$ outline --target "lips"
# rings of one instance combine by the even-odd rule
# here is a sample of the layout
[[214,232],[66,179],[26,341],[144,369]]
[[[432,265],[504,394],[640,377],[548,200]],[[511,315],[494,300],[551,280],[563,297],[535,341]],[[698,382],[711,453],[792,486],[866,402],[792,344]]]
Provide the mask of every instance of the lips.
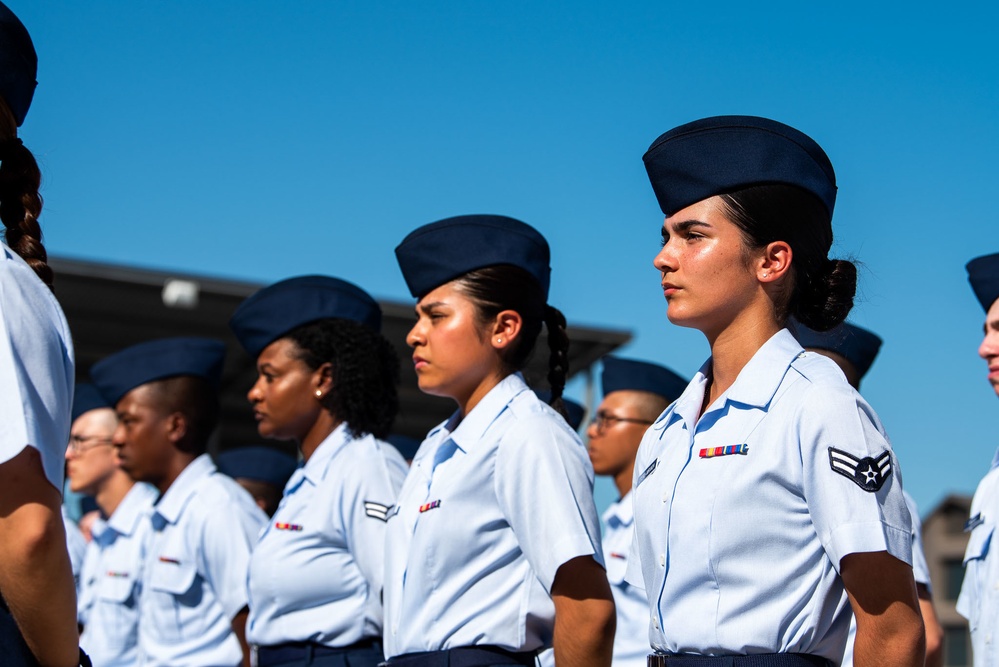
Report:
[[415,370],[418,371],[427,366],[429,362],[423,358],[417,355],[412,356],[413,361]]
[[666,282],[663,282],[662,285],[664,296],[668,297],[676,293],[680,288],[674,284]]

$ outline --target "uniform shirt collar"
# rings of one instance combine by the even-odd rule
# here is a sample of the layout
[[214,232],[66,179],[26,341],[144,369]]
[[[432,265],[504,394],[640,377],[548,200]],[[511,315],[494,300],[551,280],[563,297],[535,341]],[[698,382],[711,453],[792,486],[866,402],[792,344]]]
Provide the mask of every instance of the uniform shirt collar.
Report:
[[142,482],[138,482],[130,489],[106,523],[109,527],[119,534],[124,535],[131,535],[135,530],[140,520],[145,516],[148,509],[156,499],[157,493],[154,488]]
[[470,448],[480,441],[487,430],[507,406],[514,397],[529,389],[520,372],[509,375],[488,392],[486,396],[457,424],[459,417],[457,411],[442,428],[450,432],[450,438],[458,448],[467,453]]
[[619,500],[609,506],[602,516],[604,523],[610,528],[615,529],[629,526],[633,523],[634,517],[634,513],[632,499],[632,494],[629,490],[629,493]]
[[304,477],[317,486],[324,479],[329,466],[329,462],[352,440],[346,422],[342,422],[323,440],[310,457],[299,470]]
[[187,503],[197,491],[201,481],[216,472],[216,468],[210,457],[206,454],[202,454],[195,459],[185,468],[161,497],[154,507],[154,512],[171,524],[176,523]]
[[753,356],[739,374],[736,380],[726,393],[728,401],[762,409],[768,405],[778,389],[791,363],[803,353],[803,348],[787,329],[781,329],[768,340]]

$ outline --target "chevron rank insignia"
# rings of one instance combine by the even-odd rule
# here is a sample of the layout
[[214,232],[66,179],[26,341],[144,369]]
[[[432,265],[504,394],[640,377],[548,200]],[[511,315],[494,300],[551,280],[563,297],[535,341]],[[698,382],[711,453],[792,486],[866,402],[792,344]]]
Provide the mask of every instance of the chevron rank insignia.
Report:
[[873,493],[881,489],[884,483],[892,473],[891,457],[889,451],[885,451],[876,457],[866,457],[859,459],[846,452],[830,447],[828,451],[832,470],[850,479],[865,491]]
[[391,505],[385,505],[371,501],[364,501],[365,514],[369,517],[384,521],[388,520],[388,514],[392,507]]

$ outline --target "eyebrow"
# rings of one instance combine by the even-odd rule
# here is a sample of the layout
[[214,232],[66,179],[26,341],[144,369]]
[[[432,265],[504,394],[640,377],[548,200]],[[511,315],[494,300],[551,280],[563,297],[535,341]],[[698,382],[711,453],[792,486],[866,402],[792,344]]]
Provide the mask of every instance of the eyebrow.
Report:
[[442,306],[446,306],[446,303],[442,301],[437,301],[428,303],[424,304],[417,304],[415,310],[418,315],[420,312],[427,313],[436,307]]
[[[675,233],[685,233],[694,227],[712,227],[709,223],[699,220],[694,219],[673,223]],[[662,230],[663,234],[669,234],[670,232],[665,223]]]

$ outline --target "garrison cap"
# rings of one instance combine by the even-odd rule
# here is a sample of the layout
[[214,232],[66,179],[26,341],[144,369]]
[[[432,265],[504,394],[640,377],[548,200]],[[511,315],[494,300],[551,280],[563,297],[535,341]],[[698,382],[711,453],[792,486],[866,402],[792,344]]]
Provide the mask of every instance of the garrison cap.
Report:
[[831,219],[837,191],[834,170],[828,157],[816,142],[798,130],[770,119],[751,116],[718,116],[699,120],[676,127],[657,138],[643,157],[651,183],[663,213],[668,217],[690,205],[716,195],[728,193],[754,185],[783,184],[799,187],[813,194],[823,202]]
[[220,383],[226,350],[223,342],[213,339],[190,337],[177,337],[152,340],[134,345],[109,356],[94,364],[90,373],[93,382],[109,404],[115,405],[132,389],[147,383],[179,376],[192,376],[204,379],[217,389]]
[[603,358],[603,369],[601,379],[604,396],[616,391],[643,391],[656,394],[671,402],[677,399],[686,388],[688,381],[672,371],[658,364],[608,355]]
[[271,343],[298,327],[321,319],[338,318],[353,320],[365,325],[376,331],[380,331],[382,315],[379,305],[367,292],[352,283],[333,277],[318,275],[309,275],[286,279],[261,289],[243,301],[229,320],[229,324],[239,341],[254,359]]
[[71,419],[74,421],[83,414],[92,410],[113,407],[103,396],[93,384],[87,383],[77,383],[75,387],[73,403],[71,413]]
[[[566,420],[573,430],[578,431],[583,421],[585,414],[585,408],[577,402],[563,396],[562,399],[567,415]],[[539,399],[548,404],[551,399],[551,392],[546,390],[534,390]]]
[[297,458],[287,453],[267,446],[245,446],[225,450],[216,457],[216,465],[221,472],[234,479],[243,478],[271,484],[282,490],[298,466]]
[[469,272],[494,265],[514,265],[526,271],[536,279],[547,299],[550,282],[550,248],[544,237],[530,225],[509,217],[493,215],[467,215],[448,218],[422,226],[410,233],[394,251],[408,287],[414,297],[419,298],[436,288]]
[[843,357],[855,367],[861,380],[873,364],[882,344],[882,339],[871,331],[849,323],[844,322],[825,332],[817,332],[796,321],[794,333],[799,342],[804,348],[825,350],[836,353]]
[[966,264],[968,279],[977,298],[986,312],[990,309],[992,305],[999,297],[999,253],[976,257]]
[[0,2],[0,95],[4,98],[16,121],[17,126],[21,126],[29,109],[37,83],[37,56],[30,37],[25,27],[7,6]]

